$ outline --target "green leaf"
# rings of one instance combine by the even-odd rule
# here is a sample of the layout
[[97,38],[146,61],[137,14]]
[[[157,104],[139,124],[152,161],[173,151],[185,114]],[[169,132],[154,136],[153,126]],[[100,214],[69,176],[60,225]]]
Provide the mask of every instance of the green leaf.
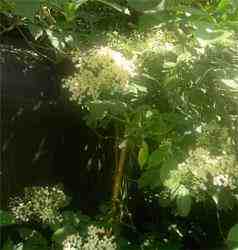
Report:
[[227,89],[228,90],[235,91],[233,92],[238,92],[238,78],[234,79],[221,79],[222,84],[223,82],[223,87]]
[[0,225],[7,225],[14,224],[15,222],[15,220],[13,216],[6,211],[2,210],[0,210]]
[[149,10],[156,8],[161,2],[161,0],[128,0],[128,5],[132,8],[138,11],[142,11]]
[[169,178],[170,172],[170,171],[175,169],[177,165],[177,162],[173,159],[169,159],[169,160],[165,162],[162,166],[160,170],[160,178],[162,182],[164,182]]
[[12,2],[7,2],[7,5],[6,2],[1,1],[0,4],[0,12],[3,13],[7,13],[11,12],[14,8],[14,6]]
[[62,243],[63,240],[69,235],[74,233],[75,232],[77,231],[71,226],[67,225],[63,227],[58,229],[59,230],[56,230],[52,236],[52,240],[58,243]]
[[14,4],[15,8],[14,11],[16,15],[21,15],[19,16],[25,17],[33,21],[34,17],[36,13],[39,9],[41,5],[42,1],[43,0],[38,0],[24,1],[14,0]]
[[234,207],[235,203],[234,197],[233,197],[231,193],[224,190],[223,190],[219,192],[218,199],[218,203],[219,207],[227,211],[232,209]]
[[159,173],[159,169],[155,169],[157,170],[148,170],[142,174],[138,181],[139,187],[143,189],[143,188],[150,187],[152,189],[154,189],[160,186],[161,185]]
[[235,224],[230,230],[228,234],[227,240],[228,242],[238,244],[238,224]]
[[42,36],[43,36],[44,33],[42,28],[40,26],[33,24],[29,24],[28,27],[31,33],[35,39],[36,40],[40,38]]
[[159,166],[163,161],[164,160],[164,156],[160,149],[158,149],[154,151],[150,154],[148,161],[148,168],[151,168]]
[[[47,5],[49,5],[51,7],[61,8],[64,4],[67,4],[67,1],[65,0],[49,0],[51,1],[47,1]],[[76,0],[77,4],[81,4],[88,1],[89,0],[77,0],[77,2]]]
[[230,8],[232,3],[231,2],[233,1],[229,0],[221,0],[218,5],[216,9],[217,12],[221,12],[222,13],[226,11]]
[[74,21],[77,16],[77,11],[79,7],[79,4],[77,4],[73,2],[69,2],[65,4],[63,9],[63,13],[67,22],[71,22]]
[[189,190],[182,186],[178,192],[176,200],[177,210],[178,215],[182,216],[180,217],[184,217],[188,216],[189,212],[190,212],[192,203],[192,199],[189,193]]
[[200,45],[204,47],[210,44],[217,43],[217,42],[225,44],[224,43],[232,36],[232,32],[225,30],[221,29],[213,24],[208,22],[194,22],[193,24],[193,28],[195,29],[193,33],[194,33],[195,37],[200,44]]
[[65,43],[63,39],[64,37],[63,35],[56,32],[54,32],[49,29],[47,29],[46,32],[51,43],[54,48],[60,51],[61,50],[65,47]]
[[162,207],[167,207],[171,204],[171,200],[169,196],[167,194],[166,196],[162,194],[162,195],[159,196],[159,205]]
[[142,31],[146,30],[154,26],[156,26],[162,23],[168,22],[170,19],[170,17],[164,13],[157,11],[159,12],[146,13],[140,16],[139,19],[139,29]]
[[142,169],[147,161],[149,156],[149,148],[147,143],[145,142],[143,142],[138,154],[138,161],[141,168]]
[[[14,246],[14,250],[24,250],[24,244],[25,243],[21,242],[15,245]],[[42,250],[44,250],[43,248]]]

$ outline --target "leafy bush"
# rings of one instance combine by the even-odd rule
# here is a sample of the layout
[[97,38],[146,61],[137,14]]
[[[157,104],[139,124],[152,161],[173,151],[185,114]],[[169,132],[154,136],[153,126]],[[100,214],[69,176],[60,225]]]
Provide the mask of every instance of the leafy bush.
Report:
[[[238,55],[237,38],[238,6],[235,1],[175,1],[149,0],[145,1],[129,0],[125,2],[99,0],[95,1],[72,1],[67,2],[63,1],[46,1],[30,4],[28,11],[15,1],[10,5],[4,1],[0,4],[1,12],[12,20],[18,20],[11,27],[4,27],[3,32],[14,27],[19,27],[19,22],[26,24],[36,39],[46,36],[54,48],[64,54],[70,46],[80,46],[69,53],[76,68],[75,73],[63,81],[67,96],[83,110],[84,117],[90,127],[111,126],[115,129],[115,166],[111,208],[115,225],[124,222],[127,202],[130,196],[128,187],[135,182],[144,193],[152,191],[159,200],[159,205],[176,207],[175,215],[188,216],[194,202],[207,202],[209,198],[216,207],[218,216],[221,208],[228,211],[237,205],[238,173],[237,157],[238,139],[238,76]],[[67,215],[59,213],[59,209],[64,206],[67,199],[61,191],[54,195],[55,190],[48,189],[44,190],[34,188],[26,191],[23,197],[12,202],[11,209],[17,220],[28,221],[35,218],[41,223],[57,223],[53,239],[60,239],[58,243],[64,242],[66,248],[86,248],[95,247],[96,242],[114,247],[113,240],[106,230],[91,226],[91,221],[87,219],[81,232],[80,227],[82,215],[72,213]],[[100,39],[89,42],[95,35],[91,31],[95,31],[101,22],[105,24],[109,19],[108,7],[130,16],[132,21],[137,20],[136,25],[127,20],[128,27],[136,28],[136,33],[123,35],[114,32],[105,35],[105,30],[100,30]],[[142,249],[159,248],[161,243],[153,238],[141,245]],[[235,225],[228,237],[233,241],[237,231]]]

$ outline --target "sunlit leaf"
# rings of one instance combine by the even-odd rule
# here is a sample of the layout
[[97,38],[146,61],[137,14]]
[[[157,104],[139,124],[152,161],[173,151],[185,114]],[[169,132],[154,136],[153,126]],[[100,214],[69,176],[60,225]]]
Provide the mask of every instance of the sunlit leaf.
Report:
[[227,11],[228,9],[231,5],[232,1],[230,0],[223,0],[219,1],[219,3],[216,9],[217,12],[222,12],[220,13]]
[[149,153],[149,148],[147,143],[145,142],[143,142],[138,154],[138,161],[141,168],[143,168],[148,159]]
[[162,182],[165,182],[168,178],[171,170],[175,169],[177,164],[175,160],[173,159],[169,159],[169,160],[165,162],[162,166],[160,170],[160,178]]
[[234,243],[237,244],[238,244],[238,224],[235,224],[230,230],[228,234],[227,241],[234,244]]
[[194,34],[196,39],[197,39],[201,46],[206,46],[212,43],[214,43],[219,42],[224,44],[232,35],[232,32],[225,30],[221,29],[210,23],[206,22],[194,22],[193,26],[194,28]]
[[130,13],[127,7],[126,9],[124,6],[120,5],[119,4],[109,0],[95,0],[109,6],[116,10],[125,14],[128,14],[129,16]]
[[222,79],[221,81],[224,85],[226,87],[232,90],[238,91],[238,79]]

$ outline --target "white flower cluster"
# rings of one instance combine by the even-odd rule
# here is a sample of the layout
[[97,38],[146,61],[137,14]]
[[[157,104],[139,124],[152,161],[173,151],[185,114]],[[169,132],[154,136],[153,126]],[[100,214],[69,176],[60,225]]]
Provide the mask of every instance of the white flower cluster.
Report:
[[211,155],[209,151],[203,148],[198,148],[190,152],[189,157],[185,162],[185,165],[189,166],[193,174],[199,178],[204,180],[204,181],[208,182],[212,180],[212,184],[215,186],[219,186],[228,187],[231,189],[235,188],[234,184],[234,180],[238,177],[238,165],[236,164],[235,157],[224,152],[219,156],[215,156]]
[[84,237],[81,237],[79,233],[68,236],[63,242],[63,250],[116,250],[117,246],[115,242],[115,238],[112,234],[108,235],[107,231],[103,228],[100,228],[93,225],[89,225],[88,230],[87,237],[83,238]]
[[224,175],[220,175],[214,176],[213,181],[213,185],[218,186],[229,187],[230,183],[232,183],[231,178],[226,174]]
[[71,100],[81,103],[83,98],[88,97],[94,98],[98,98],[102,92],[106,90],[112,93],[116,90],[120,90],[122,91],[127,89],[130,78],[136,75],[135,66],[132,61],[127,60],[121,53],[112,49],[108,47],[102,47],[93,49],[86,55],[81,55],[80,51],[75,51],[73,55],[73,61],[75,65],[78,70],[74,75],[64,80],[64,88],[68,89],[71,94]]
[[67,237],[63,242],[63,250],[81,250],[83,245],[83,241],[82,238],[79,233],[75,233],[77,234],[73,234],[68,236]]
[[207,191],[211,186],[218,191],[224,188],[227,188],[232,191],[237,188],[238,172],[238,166],[235,160],[234,156],[227,154],[223,151],[223,155],[217,156],[213,155],[206,149],[199,147],[194,150],[190,151],[189,156],[183,163],[179,164],[176,170],[171,171],[170,176],[166,182],[166,187],[171,188],[176,183],[177,185],[181,184],[186,186],[190,191],[196,195],[200,196],[201,192],[199,191]]
[[43,223],[55,223],[61,221],[62,217],[58,214],[58,210],[66,205],[68,200],[62,189],[58,186],[48,187],[50,186],[42,187],[39,186],[35,187],[31,187],[25,188],[24,192],[23,197],[16,197],[11,200],[9,206],[12,213],[17,220],[25,222],[32,220],[36,220]]

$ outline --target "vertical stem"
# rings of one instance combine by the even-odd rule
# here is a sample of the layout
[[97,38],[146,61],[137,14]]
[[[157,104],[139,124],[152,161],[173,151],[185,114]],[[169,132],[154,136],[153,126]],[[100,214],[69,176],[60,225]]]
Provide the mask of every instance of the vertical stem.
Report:
[[217,224],[218,222],[218,229],[223,241],[225,242],[226,241],[222,228],[220,215],[218,206],[216,205],[218,204],[215,204],[216,208]]
[[119,160],[120,161],[116,162],[116,166],[114,178],[114,181],[112,189],[112,209],[114,220],[118,221],[119,217],[117,216],[120,215],[120,197],[122,182],[124,172],[125,164],[127,153],[127,141],[124,146],[121,150],[120,153]]
[[234,139],[235,148],[236,158],[237,162],[238,160],[238,118],[235,122],[235,123],[234,127],[235,126]]

